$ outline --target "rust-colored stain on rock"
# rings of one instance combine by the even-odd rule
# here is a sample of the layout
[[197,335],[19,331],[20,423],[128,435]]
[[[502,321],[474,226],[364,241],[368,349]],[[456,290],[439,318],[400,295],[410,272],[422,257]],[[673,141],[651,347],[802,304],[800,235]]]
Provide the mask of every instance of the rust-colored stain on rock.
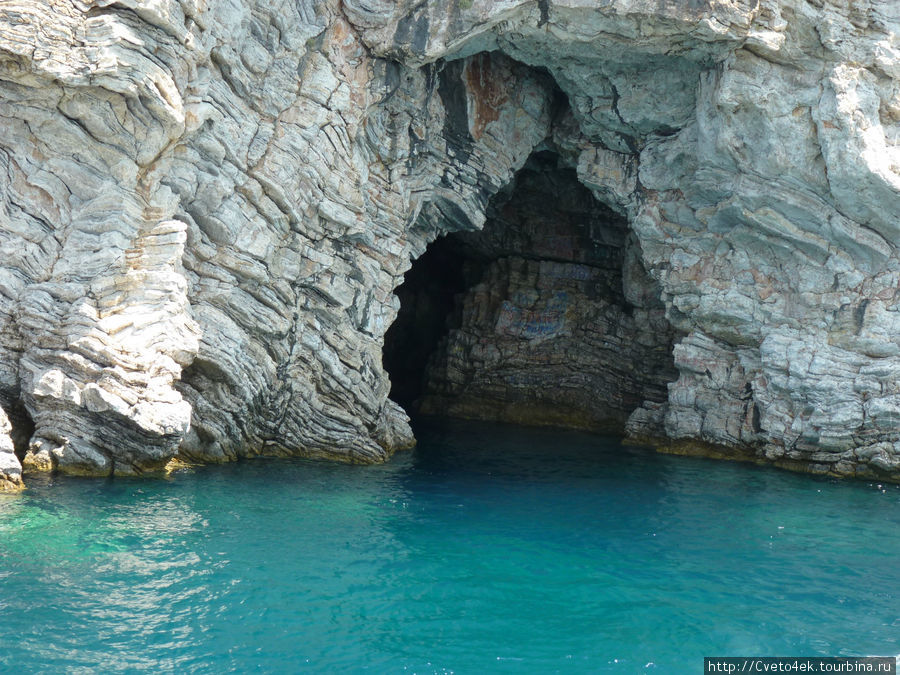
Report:
[[471,59],[467,65],[464,73],[469,93],[469,115],[470,133],[475,140],[480,139],[489,123],[498,120],[501,106],[509,99],[501,74],[495,70],[489,53],[482,53]]

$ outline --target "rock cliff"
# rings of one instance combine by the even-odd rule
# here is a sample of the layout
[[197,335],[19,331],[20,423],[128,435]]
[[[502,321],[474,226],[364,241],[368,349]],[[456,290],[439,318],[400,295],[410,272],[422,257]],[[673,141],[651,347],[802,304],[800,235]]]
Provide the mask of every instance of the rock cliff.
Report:
[[[636,438],[677,451],[752,458],[815,472],[900,479],[900,36],[900,5],[893,0],[327,0],[206,2],[202,0],[11,0],[0,5],[0,401],[12,425],[0,424],[0,484],[21,485],[20,470],[126,475],[161,468],[174,457],[212,463],[265,452],[375,463],[413,442],[404,410],[389,399],[390,380],[381,363],[384,337],[400,309],[394,292],[411,266],[441,234],[453,233],[481,265],[480,276],[458,294],[457,320],[430,359],[421,405],[465,414],[477,407],[504,416],[509,403],[551,411],[545,421],[616,422]],[[560,226],[543,198],[545,231],[529,230],[528,196],[557,189],[548,172],[568,176],[557,197]],[[569,368],[565,397],[534,397]],[[552,172],[534,169],[551,155]],[[583,248],[559,249],[560,237]]]

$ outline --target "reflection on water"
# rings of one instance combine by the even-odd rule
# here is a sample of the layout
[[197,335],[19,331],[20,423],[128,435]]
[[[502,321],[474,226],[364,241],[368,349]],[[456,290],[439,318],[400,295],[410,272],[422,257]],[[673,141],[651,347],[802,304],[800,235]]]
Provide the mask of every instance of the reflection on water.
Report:
[[23,495],[0,499],[0,667],[43,669],[330,671],[364,666],[380,671],[434,672],[504,670],[528,671],[693,672],[709,654],[893,654],[900,653],[899,566],[900,489],[799,476],[754,466],[661,456],[588,434],[445,422],[421,427],[419,449],[372,468],[269,459],[181,472],[171,480],[94,481],[71,479],[35,480]]

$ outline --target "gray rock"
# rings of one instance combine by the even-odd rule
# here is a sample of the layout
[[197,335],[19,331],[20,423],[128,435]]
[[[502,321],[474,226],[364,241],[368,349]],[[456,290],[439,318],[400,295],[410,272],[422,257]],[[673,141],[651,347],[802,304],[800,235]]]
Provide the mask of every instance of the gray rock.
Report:
[[22,468],[18,458],[15,454],[12,440],[10,434],[12,429],[6,414],[1,408],[0,411],[0,492],[18,491],[24,487],[22,479]]
[[[481,229],[491,204],[536,150],[554,151],[593,195],[628,221],[620,271],[621,299],[600,301],[571,284],[572,333],[540,349],[568,354],[585,377],[564,404],[584,420],[611,417],[642,437],[701,442],[797,469],[900,478],[900,323],[898,314],[900,187],[900,10],[894,0],[836,3],[777,0],[685,3],[449,0],[196,3],[16,1],[0,7],[0,399],[23,404],[34,425],[24,469],[100,474],[154,471],[176,456],[218,462],[265,452],[374,463],[413,442],[404,410],[388,399],[389,379],[382,366],[383,336],[398,314],[393,292],[411,264],[440,233]],[[537,294],[509,311],[539,311],[559,289],[544,285],[548,265],[510,249],[491,272]],[[493,341],[495,367],[518,358],[522,370],[541,350],[478,319],[450,339]],[[445,382],[486,377],[490,366],[468,359],[443,369]],[[674,339],[673,369],[645,367],[647,349],[655,354]],[[602,376],[611,353],[632,366],[624,380]],[[599,274],[596,264],[575,258],[554,263],[579,274]],[[619,340],[592,346],[590,334],[612,335]],[[486,303],[496,310],[513,295]]]

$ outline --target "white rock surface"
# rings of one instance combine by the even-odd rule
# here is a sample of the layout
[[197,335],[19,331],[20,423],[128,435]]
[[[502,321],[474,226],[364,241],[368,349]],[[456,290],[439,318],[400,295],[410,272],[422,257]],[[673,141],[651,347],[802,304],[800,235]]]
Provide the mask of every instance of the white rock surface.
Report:
[[[798,469],[900,478],[900,427],[898,287],[900,280],[900,6],[893,0],[706,0],[688,3],[569,0],[331,0],[203,2],[11,0],[0,9],[0,404],[24,403],[36,426],[24,467],[88,473],[132,473],[160,467],[176,454],[213,462],[261,453],[299,454],[362,462],[379,461],[412,440],[404,413],[387,398],[389,383],[381,367],[381,341],[397,310],[392,292],[410,263],[442,231],[479,228],[489,196],[503,187],[536,147],[550,145],[568,160],[596,197],[627,216],[674,328],[684,336],[674,353],[680,375],[665,407],[638,408],[632,431],[710,443]],[[554,116],[556,85],[565,93],[572,113]]]
[[0,408],[0,492],[18,491],[23,487],[21,463],[14,452],[14,448],[10,433],[12,429],[6,414]]

